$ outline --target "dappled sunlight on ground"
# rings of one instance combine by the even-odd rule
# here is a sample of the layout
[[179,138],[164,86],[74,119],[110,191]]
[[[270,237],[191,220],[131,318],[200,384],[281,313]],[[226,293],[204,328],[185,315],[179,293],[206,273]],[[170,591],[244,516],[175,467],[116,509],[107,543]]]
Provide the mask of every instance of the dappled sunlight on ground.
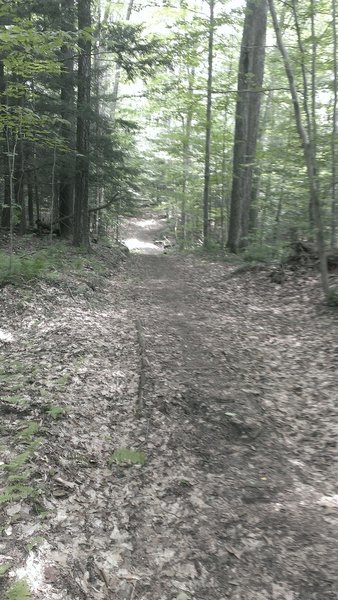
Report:
[[160,248],[153,243],[149,242],[145,242],[136,238],[128,238],[124,240],[124,243],[128,248],[131,252],[135,252],[145,254],[161,254],[162,252],[161,248]]
[[147,254],[162,254],[164,250],[153,242],[161,236],[166,224],[165,220],[151,217],[142,219],[138,218],[131,218],[127,219],[122,223],[121,230],[121,237],[123,242],[129,249],[132,253]]
[[144,229],[146,228],[149,229],[157,229],[158,227],[158,221],[154,219],[143,219],[136,221],[136,225]]

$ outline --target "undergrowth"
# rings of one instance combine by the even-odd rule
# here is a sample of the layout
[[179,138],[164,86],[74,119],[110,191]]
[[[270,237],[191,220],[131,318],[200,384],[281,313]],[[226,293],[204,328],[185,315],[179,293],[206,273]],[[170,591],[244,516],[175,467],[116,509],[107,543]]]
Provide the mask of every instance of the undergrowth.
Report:
[[4,251],[0,251],[0,285],[24,283],[36,279],[44,279],[53,283],[62,280],[64,274],[75,273],[79,275],[87,275],[89,271],[94,272],[99,275],[105,275],[107,271],[107,265],[98,257],[93,253],[89,253],[83,249],[76,249],[66,242],[55,242],[55,243],[49,247],[31,250],[31,248],[25,252],[21,247],[20,252],[16,252],[11,255]]

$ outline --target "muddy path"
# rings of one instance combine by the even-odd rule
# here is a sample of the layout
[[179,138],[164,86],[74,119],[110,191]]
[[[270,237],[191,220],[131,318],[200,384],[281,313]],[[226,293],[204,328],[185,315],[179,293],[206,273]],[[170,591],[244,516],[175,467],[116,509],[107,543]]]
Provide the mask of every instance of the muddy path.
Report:
[[[45,438],[31,466],[31,477],[39,482],[39,500],[22,500],[2,508],[4,539],[0,546],[0,553],[21,564],[21,570],[12,568],[11,577],[23,577],[30,583],[33,600],[226,600],[332,600],[338,598],[338,538],[337,439],[338,430],[337,317],[321,307],[316,279],[289,279],[284,286],[272,285],[264,272],[227,279],[232,267],[193,256],[133,254],[109,283],[104,296],[64,298],[46,295],[36,324],[33,301],[11,319],[16,341],[6,347],[6,360],[33,364],[40,355],[39,377],[26,382],[26,395],[35,402],[26,419],[39,415],[47,393],[65,410],[60,420],[42,420]],[[10,437],[17,414],[6,412],[2,427],[3,438],[11,449]],[[42,539],[25,555],[23,550],[32,537]],[[123,453],[127,448],[139,453],[132,458]]]

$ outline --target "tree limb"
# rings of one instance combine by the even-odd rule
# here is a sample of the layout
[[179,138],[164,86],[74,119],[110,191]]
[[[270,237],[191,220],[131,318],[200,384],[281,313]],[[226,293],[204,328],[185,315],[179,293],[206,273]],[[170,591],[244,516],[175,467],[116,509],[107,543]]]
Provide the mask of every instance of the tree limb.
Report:
[[113,204],[115,200],[118,196],[118,192],[116,192],[110,200],[106,203],[102,205],[88,209],[88,213],[91,213],[99,211],[104,209],[107,208]]

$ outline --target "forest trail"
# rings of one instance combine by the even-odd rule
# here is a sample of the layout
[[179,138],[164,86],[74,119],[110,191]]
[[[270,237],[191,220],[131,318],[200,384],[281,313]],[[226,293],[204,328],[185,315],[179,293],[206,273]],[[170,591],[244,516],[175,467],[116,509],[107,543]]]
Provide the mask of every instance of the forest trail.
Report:
[[[228,278],[234,267],[192,256],[135,254],[116,272],[103,296],[63,298],[62,293],[46,295],[36,320],[36,307],[27,303],[24,314],[13,313],[11,324],[15,339],[6,349],[8,360],[36,365],[40,356],[38,381],[27,381],[27,396],[34,399],[36,413],[50,393],[66,413],[58,420],[43,423],[45,440],[31,470],[41,489],[37,503],[23,502],[4,508],[8,521],[0,553],[22,561],[22,551],[33,537],[45,540],[30,551],[25,566],[16,574],[29,580],[36,600],[333,600],[338,598],[338,535],[337,444],[338,423],[337,324],[334,315],[320,306],[316,279],[286,281],[284,286],[272,285],[264,272]],[[5,444],[17,415],[6,413],[3,428]],[[141,454],[128,456],[122,449],[135,449]],[[5,287],[8,297],[14,291]]]

